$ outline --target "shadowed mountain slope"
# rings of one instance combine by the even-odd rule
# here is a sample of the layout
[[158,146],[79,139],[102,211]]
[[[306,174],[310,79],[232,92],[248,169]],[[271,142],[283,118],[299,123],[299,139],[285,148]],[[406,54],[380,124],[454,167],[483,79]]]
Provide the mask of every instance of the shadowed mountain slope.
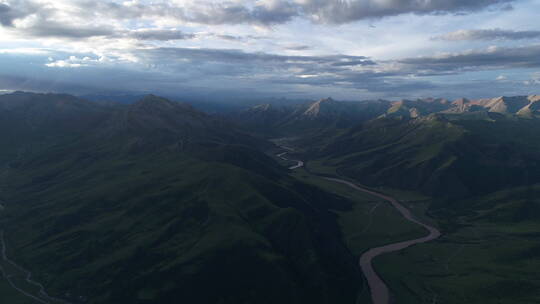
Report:
[[364,123],[337,137],[324,148],[319,154],[338,167],[340,172],[372,186],[385,185],[408,189],[421,190],[428,194],[437,196],[462,197],[490,192],[506,187],[520,185],[534,181],[540,181],[540,155],[539,151],[540,134],[534,131],[540,127],[540,121],[505,117],[497,113],[492,113],[483,117],[468,118],[468,115],[449,115],[435,114],[415,119],[395,119],[383,118]]
[[[344,210],[350,208],[350,201],[292,179],[274,160],[257,150],[269,144],[250,136],[223,121],[199,112],[186,105],[149,95],[133,105],[110,108],[91,104],[88,110],[72,110],[86,105],[85,100],[70,100],[69,118],[80,122],[80,128],[55,128],[61,120],[40,122],[41,129],[15,125],[22,135],[39,137],[42,129],[52,136],[43,145],[37,146],[24,138],[17,141],[15,148],[23,151],[10,161],[3,174],[1,198],[6,206],[0,217],[9,246],[8,254],[34,272],[34,276],[53,294],[77,303],[170,303],[172,299],[193,303],[318,303],[353,302],[359,287],[358,270],[354,259],[341,240],[340,233],[331,209]],[[20,116],[29,118],[31,123],[42,118],[22,110]],[[55,108],[39,103],[52,115],[60,115]],[[29,103],[44,97],[36,94]],[[0,108],[0,115],[13,117]],[[0,140],[7,141],[3,133]]]

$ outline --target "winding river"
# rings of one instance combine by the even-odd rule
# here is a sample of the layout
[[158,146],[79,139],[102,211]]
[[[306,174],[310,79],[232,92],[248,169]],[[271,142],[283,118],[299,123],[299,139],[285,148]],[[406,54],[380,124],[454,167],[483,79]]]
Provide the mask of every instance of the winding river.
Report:
[[[416,244],[425,243],[438,238],[441,234],[438,229],[423,222],[417,218],[405,207],[392,197],[364,188],[354,183],[339,178],[321,177],[327,180],[339,183],[344,184],[356,190],[364,192],[380,198],[388,202],[406,219],[425,228],[429,232],[425,237],[385,245],[369,249],[360,256],[359,262],[362,272],[368,283],[373,304],[386,304],[390,303],[390,293],[388,288],[382,278],[378,275],[373,267],[373,259],[378,256],[386,253],[395,252],[406,248]],[[304,166],[304,161],[288,159],[285,157],[289,152],[284,152],[276,156],[284,160],[297,162],[297,164],[288,168],[292,170],[300,168]],[[282,147],[287,150],[291,152],[291,148]]]

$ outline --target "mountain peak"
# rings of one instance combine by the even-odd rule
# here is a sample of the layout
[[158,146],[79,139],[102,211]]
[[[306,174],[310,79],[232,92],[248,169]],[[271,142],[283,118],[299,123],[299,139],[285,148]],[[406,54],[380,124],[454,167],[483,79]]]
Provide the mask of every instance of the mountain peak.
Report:
[[462,106],[466,104],[470,103],[470,100],[466,98],[462,97],[462,98],[457,99],[452,102],[453,105]]
[[324,98],[318,101],[318,103],[333,102],[335,101],[333,98],[329,97],[325,98]]
[[257,105],[251,108],[251,110],[256,111],[267,111],[271,109],[272,107],[272,105],[268,103],[264,104]]
[[319,115],[321,111],[321,107],[325,104],[334,103],[335,101],[330,97],[322,99],[321,99],[311,104],[308,108],[303,114],[307,116],[315,117]]
[[173,102],[165,98],[161,97],[151,94],[145,96],[134,104],[137,105],[163,105],[172,106]]
[[150,94],[144,97],[130,106],[131,110],[138,111],[143,111],[148,113],[152,113],[165,111],[178,110],[194,110],[190,105],[178,102],[172,101],[166,98]]
[[530,102],[526,96],[518,96],[512,97],[503,96],[493,99],[486,105],[489,109],[489,112],[495,112],[503,114],[515,114],[521,109],[529,104]]
[[540,101],[540,95],[532,95],[528,97],[528,100],[532,101],[530,102],[535,102]]

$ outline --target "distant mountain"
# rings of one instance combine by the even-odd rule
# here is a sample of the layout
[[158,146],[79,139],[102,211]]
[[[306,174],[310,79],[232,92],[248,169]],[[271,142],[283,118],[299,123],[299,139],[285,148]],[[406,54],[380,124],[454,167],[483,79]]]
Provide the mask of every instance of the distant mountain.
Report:
[[104,104],[111,103],[130,104],[134,103],[138,101],[146,96],[146,94],[112,94],[114,95],[106,94],[88,94],[84,95],[81,95],[80,98],[87,100]]
[[240,111],[230,113],[227,117],[234,122],[258,133],[264,133],[272,136],[289,135],[293,134],[305,136],[333,128],[342,129],[379,117],[388,117],[412,119],[436,113],[457,114],[480,112],[498,113],[511,116],[516,115],[529,118],[533,118],[540,114],[540,96],[534,95],[530,96],[502,97],[472,100],[462,98],[452,101],[442,98],[428,98],[413,100],[386,101],[382,100],[350,102],[337,101],[331,98],[327,98],[312,102],[298,105],[280,106],[269,104],[262,104]]
[[[241,111],[248,107],[256,106],[260,104],[269,104],[275,106],[295,105],[305,103],[306,99],[268,98],[261,98],[253,99],[249,97],[234,98],[230,96],[225,96],[221,99],[217,100],[213,97],[188,94],[186,95],[172,96],[165,96],[169,99],[174,100],[180,100],[190,104],[198,110],[212,114],[223,114]],[[79,96],[79,97],[83,99],[106,105],[117,104],[131,104],[136,102],[143,98],[149,94],[88,94]]]
[[249,130],[253,130],[274,136],[287,135],[306,135],[306,133],[317,133],[324,129],[344,128],[349,127],[359,122],[375,118],[387,109],[389,102],[383,101],[349,102],[337,101],[331,98],[326,98],[317,101],[298,105],[284,106],[279,107],[268,105],[259,105],[246,110],[229,115],[228,118],[233,121]]
[[77,137],[83,132],[101,123],[110,117],[114,111],[106,106],[101,106],[66,94],[39,94],[20,92],[9,94],[0,95],[0,143],[2,147],[0,151],[0,164],[13,159],[23,149],[39,149],[52,143],[61,138]]
[[451,105],[446,99],[437,99],[427,98],[429,99],[407,100],[403,100],[391,103],[391,107],[381,116],[388,117],[395,117],[400,116],[404,117],[415,118],[420,116],[443,111],[449,109]]
[[526,106],[523,107],[518,111],[516,113],[521,116],[530,118],[535,117],[539,117],[540,115],[540,96],[538,95],[532,95],[527,98],[529,102]]
[[293,111],[292,107],[277,106],[270,104],[262,104],[237,112],[230,113],[227,117],[228,119],[237,124],[243,126],[248,130],[258,133],[267,134],[275,134],[277,131],[273,128],[286,120],[291,115]]
[[321,151],[319,156],[338,168],[338,172],[372,186],[384,185],[413,190],[420,190],[429,195],[456,198],[482,194],[508,187],[540,182],[540,133],[532,130],[540,130],[540,120],[509,118],[499,113],[488,113],[491,115],[482,117],[465,115],[432,114],[413,119],[382,118],[362,123],[346,132],[335,136]]
[[306,111],[302,115],[306,117],[311,119],[315,119],[326,116],[340,115],[339,106],[333,99],[329,97],[330,98],[322,99],[310,104]]
[[447,113],[453,113],[457,114],[471,112],[479,112],[484,111],[509,115],[517,115],[531,117],[537,114],[535,111],[537,106],[533,105],[539,100],[538,96],[533,95],[531,96],[524,96],[506,97],[504,96],[495,98],[487,99],[470,100],[462,98],[457,100],[452,103],[453,106],[444,112]]
[[301,182],[287,174],[286,170],[257,148],[269,145],[223,120],[197,111],[190,106],[155,96],[147,96],[130,105],[105,106],[65,95],[17,93],[0,97],[0,117],[3,131],[0,135],[2,146],[9,142],[11,153],[4,153],[0,197],[5,208],[0,215],[11,255],[19,263],[32,270],[35,279],[43,283],[50,293],[76,303],[166,303],[175,298],[190,303],[353,303],[361,285],[356,261],[344,244],[333,211],[351,209],[350,201]]
[[[306,158],[324,163],[342,175],[370,186],[386,186],[417,191],[436,197],[434,204],[449,214],[470,212],[467,206],[445,205],[449,202],[469,202],[461,198],[484,197],[490,209],[481,215],[498,222],[537,219],[538,205],[515,197],[540,180],[540,96],[531,96],[470,100],[427,99],[391,101],[342,102],[329,98],[302,104],[266,103],[219,117],[205,113],[187,104],[148,94],[129,104],[91,102],[71,95],[15,93],[0,96],[0,199],[5,208],[0,214],[0,226],[6,231],[9,253],[20,264],[32,270],[36,279],[44,283],[50,293],[77,303],[165,303],[176,298],[191,303],[354,303],[361,284],[356,260],[345,246],[336,217],[336,211],[350,211],[351,201],[301,182],[262,151],[276,148],[262,137],[290,137]],[[511,205],[486,195],[511,188],[513,200]],[[471,207],[484,211],[481,203],[470,203]]]

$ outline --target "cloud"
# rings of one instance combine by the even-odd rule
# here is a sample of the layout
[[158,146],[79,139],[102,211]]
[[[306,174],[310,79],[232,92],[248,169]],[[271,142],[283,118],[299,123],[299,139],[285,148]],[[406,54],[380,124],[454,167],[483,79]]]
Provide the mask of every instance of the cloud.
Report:
[[193,39],[196,35],[183,32],[183,31],[172,29],[171,30],[165,29],[143,29],[141,30],[134,30],[127,33],[127,36],[138,40],[150,40],[165,41],[178,40]]
[[474,70],[479,68],[486,69],[523,68],[535,68],[540,67],[540,45],[532,45],[530,46],[519,47],[513,48],[491,47],[486,50],[478,51],[474,51],[430,57],[421,57],[404,59],[397,61],[408,66],[409,69],[418,71],[421,73],[443,73]]
[[[22,75],[33,80],[27,82],[38,87],[64,88],[72,93],[80,83],[79,89],[107,88],[133,90],[154,90],[158,92],[185,92],[188,87],[208,95],[217,90],[234,90],[241,92],[292,92],[355,92],[399,95],[408,92],[450,92],[449,79],[469,90],[500,91],[518,83],[523,87],[531,70],[526,70],[522,76],[517,72],[504,69],[538,69],[540,65],[540,46],[526,40],[540,37],[536,31],[488,30],[463,30],[436,37],[442,41],[424,44],[434,30],[429,26],[436,20],[438,28],[451,28],[456,20],[465,28],[480,26],[478,22],[484,15],[460,16],[482,10],[508,9],[513,0],[195,0],[157,1],[143,0],[0,0],[0,39],[5,45],[0,51],[0,74]],[[513,40],[522,39],[520,47],[493,47],[485,50],[463,51],[464,44],[452,44],[448,40]],[[472,73],[481,73],[485,83],[473,82],[478,87],[466,86]],[[369,27],[370,21],[403,14],[407,16],[381,22],[376,29]],[[498,24],[512,24],[516,14],[511,13],[498,18]],[[429,53],[443,51],[449,44],[457,52],[440,55]],[[520,14],[529,7],[526,3],[516,7]],[[437,15],[432,18],[418,18],[414,15]],[[507,75],[511,80],[502,81],[499,75]],[[361,24],[348,24],[361,20],[369,21]],[[424,57],[402,58],[417,55],[425,53]],[[41,86],[37,85],[40,78],[45,80]],[[378,56],[393,59],[378,60]],[[524,22],[534,22],[530,17]]]
[[8,5],[0,3],[0,24],[5,25],[3,26],[8,26],[12,25],[13,19],[13,18],[10,13],[11,12],[11,8]]
[[76,39],[104,36],[110,36],[115,33],[112,29],[104,27],[91,27],[66,25],[55,22],[39,22],[27,28],[18,28],[19,32],[23,33],[29,36],[36,37],[51,37]]
[[250,24],[267,26],[286,23],[296,18],[302,18],[318,23],[342,24],[367,19],[380,18],[405,14],[462,14],[474,12],[490,7],[508,5],[516,0],[352,0],[259,0],[235,1],[231,0],[213,1],[158,1],[150,3],[139,1],[116,2],[112,1],[92,1],[84,0],[68,2],[62,2],[62,6],[57,6],[51,1],[34,2],[29,0],[8,0],[8,4],[0,3],[0,24],[7,26],[13,26],[14,19],[23,18],[33,13],[47,11],[47,15],[51,16],[63,10],[87,20],[87,21],[108,19],[119,20],[140,20],[162,18],[167,18],[181,22],[188,22],[209,25],[242,24]]
[[181,48],[156,48],[138,50],[134,55],[143,63],[160,71],[170,73],[182,73],[175,78],[185,81],[192,81],[196,79],[204,79],[213,84],[231,81],[235,82],[235,86],[245,85],[251,87],[263,87],[268,88],[274,86],[279,90],[284,86],[304,85],[314,88],[318,87],[351,89],[382,93],[399,92],[429,89],[436,87],[427,80],[414,80],[402,78],[410,73],[397,70],[387,71],[377,63],[365,56],[334,55],[330,56],[294,56],[263,53],[249,53],[237,50],[196,49]]
[[174,4],[167,1],[161,1],[150,4],[145,4],[138,2],[129,2],[119,3],[108,1],[81,1],[76,4],[83,10],[86,10],[86,14],[90,16],[108,16],[117,19],[134,19],[145,18],[166,17],[187,22],[213,25],[228,24],[254,24],[269,25],[283,23],[287,22],[299,14],[298,6],[291,2],[286,0],[272,0],[256,1],[253,5],[253,1],[249,1],[245,4],[239,1],[186,1],[182,3]]
[[530,75],[530,79],[525,81],[524,84],[528,86],[539,85],[540,85],[540,72],[535,72]]
[[[378,65],[369,58],[364,56],[333,55],[329,56],[295,56],[256,52],[252,53],[231,49],[151,48],[130,50],[130,56],[137,59],[128,65],[120,60],[107,60],[96,56],[54,53],[45,56],[43,66],[47,68],[46,73],[39,71],[31,74],[46,75],[51,80],[59,77],[64,83],[67,79],[75,83],[83,83],[87,86],[109,88],[128,87],[134,90],[144,89],[169,92],[179,90],[180,85],[201,87],[206,91],[219,89],[236,90],[240,91],[245,89],[256,90],[261,88],[279,90],[294,85],[329,86],[335,84],[339,87],[343,86],[342,82],[361,82],[363,87],[370,85],[375,86],[375,78],[384,78],[385,74],[369,71]],[[314,79],[307,81],[300,81],[300,75],[315,75]],[[13,82],[5,87],[13,88]],[[356,86],[347,84],[351,89]],[[3,61],[11,61],[8,57]],[[31,60],[36,62],[38,57]],[[32,80],[29,84],[36,84]],[[67,92],[74,92],[70,88]]]
[[54,60],[54,59],[50,57],[47,59],[51,62],[45,64],[45,66],[53,68],[76,68],[88,66],[98,63],[104,59],[104,58],[93,59],[93,58],[87,56],[80,58],[76,56],[71,56],[67,59],[63,60]]
[[246,5],[242,5],[237,2],[220,2],[209,5],[200,4],[195,6],[182,7],[176,16],[187,21],[206,24],[223,24],[256,23],[267,25],[285,23],[297,16],[318,23],[342,24],[367,19],[379,18],[411,13],[418,14],[459,14],[475,12],[494,5],[509,4],[515,0],[427,0],[423,1],[415,0],[290,0],[264,0],[257,2],[251,9]]
[[[457,97],[456,93],[470,97],[484,97],[488,95],[520,94],[516,82],[502,81],[494,87],[494,79],[504,71],[495,71],[482,81],[469,80],[461,77],[451,83],[438,80],[430,75],[444,75],[455,66],[430,72],[419,70],[426,67],[411,63],[400,63],[395,61],[373,62],[369,57],[340,55],[326,56],[292,56],[264,53],[250,53],[237,50],[196,49],[182,48],[149,48],[132,50],[130,55],[138,60],[128,65],[118,60],[106,60],[102,58],[83,54],[73,55],[58,53],[43,56],[38,54],[30,61],[37,62],[41,56],[45,61],[42,66],[46,73],[40,70],[30,70],[26,67],[0,72],[0,89],[13,89],[78,93],[87,93],[108,91],[137,92],[154,92],[160,94],[185,94],[219,100],[232,100],[239,96],[254,98],[260,97],[263,92],[268,96],[285,96],[292,92],[298,96],[316,97],[320,94],[343,96],[371,96],[375,98],[429,96]],[[0,65],[17,60],[22,63],[29,61],[10,54],[0,55]],[[532,75],[526,84],[522,78],[521,86],[533,87],[539,77]],[[335,64],[342,62],[362,62],[358,65]],[[493,68],[489,66],[477,70]]]
[[73,93],[80,92],[90,92],[98,90],[99,88],[87,86],[74,82],[67,82],[45,79],[38,77],[17,76],[11,75],[0,75],[0,89],[4,90],[15,91],[19,90],[24,91],[56,92],[69,92]]
[[13,27],[13,22],[17,19],[23,18],[36,12],[39,8],[39,6],[30,1],[22,0],[13,0],[6,2],[0,2],[0,25],[8,27]]
[[432,38],[436,40],[457,41],[488,40],[514,40],[529,39],[540,38],[540,31],[518,31],[498,29],[482,29],[478,30],[460,30],[452,32],[439,36]]
[[[376,62],[369,57],[342,55],[320,56],[297,56],[226,49],[162,47],[136,49],[130,50],[128,55],[136,59],[128,65],[120,60],[108,60],[96,56],[56,54],[43,65],[52,70],[58,70],[52,74],[61,78],[95,87],[112,88],[129,88],[136,91],[142,89],[169,93],[180,90],[180,85],[204,88],[212,91],[222,89],[242,91],[261,89],[277,92],[297,86],[302,86],[304,90],[339,90],[357,90],[382,96],[405,94],[418,94],[422,92],[446,92],[448,84],[437,81],[435,77],[447,75],[457,75],[472,71],[495,70],[484,83],[474,82],[482,87],[467,86],[465,80],[459,82],[465,90],[476,92],[493,86],[494,80],[501,84],[496,90],[502,94],[504,90],[516,89],[508,86],[516,84],[496,77],[503,74],[498,69],[540,67],[540,46],[516,48],[492,48],[481,51],[458,53],[432,57],[422,57]],[[532,76],[527,84],[536,83]],[[76,72],[80,68],[84,68],[84,72]]]
[[375,62],[369,58],[364,56],[333,55],[325,56],[298,56],[282,55],[258,52],[250,53],[233,49],[205,49],[161,47],[162,48],[140,49],[134,51],[132,55],[149,66],[165,69],[172,69],[185,70],[187,66],[192,66],[199,72],[204,71],[213,75],[222,73],[233,76],[237,73],[247,75],[251,73],[262,74],[281,73],[308,74],[337,73],[356,68],[376,66]]
[[419,14],[461,14],[475,12],[494,5],[510,4],[514,0],[427,0],[423,1],[419,0],[354,0],[350,1],[336,0],[297,0],[306,16],[317,22],[340,24],[366,19],[380,18],[410,13]]
[[61,22],[53,20],[54,16],[42,12],[30,21],[21,25],[9,27],[11,31],[16,33],[20,36],[26,37],[49,38],[62,38],[76,40],[95,37],[102,37],[110,39],[127,38],[139,40],[146,40],[165,41],[191,39],[195,38],[195,35],[175,29],[146,28],[133,30],[125,29],[117,29],[113,26],[97,25],[86,25],[75,22]]
[[239,50],[231,49],[206,49],[202,48],[198,49],[190,48],[156,48],[152,49],[139,50],[139,54],[158,58],[162,56],[173,59],[182,60],[186,59],[195,60],[213,61],[236,62],[252,62],[256,61],[261,62],[296,63],[305,63],[309,64],[316,63],[322,64],[340,62],[348,62],[352,60],[356,60],[358,64],[371,65],[376,64],[367,57],[363,56],[332,55],[326,56],[293,56],[273,54],[260,52],[250,53]]
[[226,2],[208,5],[200,4],[196,6],[185,8],[180,16],[181,19],[191,22],[206,24],[237,24],[246,23],[268,25],[284,23],[289,21],[294,17],[299,15],[298,7],[288,1],[273,0],[275,1],[261,1],[261,4],[256,4],[252,9],[246,6],[235,2]]
[[310,46],[306,45],[289,45],[284,47],[286,50],[299,51],[310,50],[311,48]]

